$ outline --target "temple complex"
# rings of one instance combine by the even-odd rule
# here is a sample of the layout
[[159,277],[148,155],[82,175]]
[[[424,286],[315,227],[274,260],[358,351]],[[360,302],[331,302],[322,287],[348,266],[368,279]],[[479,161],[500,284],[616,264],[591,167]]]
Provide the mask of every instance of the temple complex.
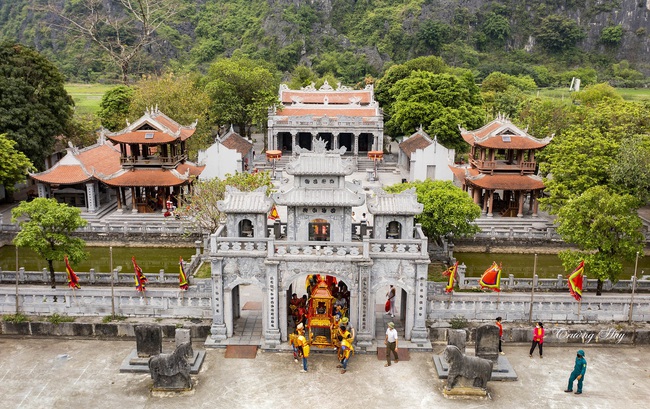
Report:
[[383,150],[384,141],[383,128],[383,114],[374,98],[373,85],[367,85],[363,90],[356,90],[340,85],[335,90],[326,82],[317,90],[313,85],[296,90],[291,90],[284,84],[280,85],[279,94],[280,107],[269,108],[267,149],[291,152],[295,156],[297,152],[296,148],[312,149],[315,140],[320,138],[326,142],[327,149],[334,150],[344,147],[356,157],[360,152],[363,157],[369,151]]
[[[295,148],[296,155],[286,168],[286,173],[293,177],[269,197],[264,187],[253,192],[243,192],[229,187],[223,201],[218,202],[219,210],[225,213],[225,221],[211,237],[210,253],[213,285],[211,342],[218,345],[233,335],[234,322],[239,314],[239,286],[253,285],[260,288],[262,295],[262,335],[265,346],[272,347],[287,341],[292,325],[288,318],[289,300],[292,294],[305,291],[306,278],[316,275],[333,278],[344,284],[349,291],[349,319],[356,332],[359,347],[369,347],[375,340],[377,313],[375,306],[385,302],[383,290],[393,284],[399,292],[400,305],[394,319],[404,324],[406,339],[427,344],[426,311],[428,254],[427,239],[419,225],[414,223],[414,216],[423,211],[413,188],[398,194],[389,194],[378,188],[369,198],[359,182],[345,180],[354,170],[353,158],[344,158],[345,147],[328,151],[325,140],[315,139],[311,150]],[[354,222],[352,208],[366,204],[373,217],[374,227],[363,220],[359,223]],[[286,208],[287,221],[267,225],[267,214],[273,205]]]
[[469,155],[469,167],[450,166],[456,177],[460,182],[463,190],[468,191],[476,204],[482,205],[482,212],[491,218],[495,211],[506,217],[524,217],[524,204],[527,199],[529,206],[528,212],[536,218],[538,211],[538,198],[544,187],[543,181],[537,174],[537,163],[535,159],[535,152],[549,144],[552,138],[537,139],[513,124],[504,116],[499,115],[496,119],[477,130],[470,131],[460,128],[462,137],[471,147]]
[[53,197],[62,202],[79,207],[90,213],[98,212],[101,204],[116,204],[119,212],[128,207],[132,212],[145,213],[167,210],[167,201],[177,202],[184,193],[184,188],[190,184],[193,176],[198,176],[203,168],[188,161],[186,142],[195,131],[196,123],[189,126],[182,126],[161,112],[156,107],[147,110],[143,116],[119,132],[108,132],[103,129],[98,143],[81,150],[70,147],[66,156],[51,168],[43,172],[30,176],[38,182],[38,197]]

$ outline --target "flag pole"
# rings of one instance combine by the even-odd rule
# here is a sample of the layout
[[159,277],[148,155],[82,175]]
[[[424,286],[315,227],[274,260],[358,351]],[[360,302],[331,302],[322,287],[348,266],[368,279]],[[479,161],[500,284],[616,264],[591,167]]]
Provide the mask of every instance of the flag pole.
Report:
[[531,296],[529,310],[529,323],[533,322],[532,321],[533,306],[535,289],[536,281],[536,273],[537,257],[537,253],[535,253],[534,258],[534,262],[533,275],[531,287]]
[[633,313],[633,305],[635,292],[637,277],[637,271],[638,265],[639,253],[637,250],[636,254],[635,265],[634,275],[632,281],[632,289],[630,303],[628,322],[630,324],[632,323]]
[[15,314],[18,315],[19,313],[19,299],[18,295],[19,275],[19,265],[18,246],[15,246],[15,254],[16,266],[15,287],[16,306],[16,310]]
[[113,250],[112,246],[109,246],[110,270],[111,295],[111,316],[114,320],[115,316],[115,311],[114,290],[114,281],[113,260]]

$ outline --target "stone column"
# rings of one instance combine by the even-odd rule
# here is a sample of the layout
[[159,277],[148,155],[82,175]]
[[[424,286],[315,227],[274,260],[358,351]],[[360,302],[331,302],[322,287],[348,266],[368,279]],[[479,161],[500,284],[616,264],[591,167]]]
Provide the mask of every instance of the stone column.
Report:
[[311,142],[311,150],[313,151],[315,142],[318,137],[319,133],[317,132],[311,132],[311,137],[312,135]]
[[355,158],[358,156],[359,149],[358,147],[359,143],[359,139],[360,133],[356,132],[354,133],[353,134],[354,138],[353,145],[353,151]]
[[537,217],[538,215],[538,208],[537,191],[534,191],[532,194],[533,208],[533,217]]
[[339,148],[339,134],[338,132],[334,133],[333,131],[332,136],[332,145],[331,149],[334,150]]
[[493,190],[488,190],[488,194],[489,204],[487,217],[493,217],[493,211],[494,197]]
[[[232,327],[228,331],[225,324],[224,309],[223,273],[223,257],[210,257],[211,267],[212,289],[212,310],[213,322],[211,328],[211,339],[217,341],[221,341],[226,339],[229,331],[232,335]],[[216,247],[216,235],[212,235],[211,240],[215,242],[212,247]]]
[[373,143],[372,150],[376,150],[377,151],[382,150],[384,149],[380,149],[378,145],[378,135],[373,134]]
[[[416,343],[428,343],[428,332],[426,326],[427,300],[427,279],[429,260],[419,260],[415,262],[416,271],[415,278],[415,291],[413,303],[409,303],[408,309],[413,304],[413,314],[410,316],[413,317],[413,323],[412,330],[410,334],[410,341]],[[409,315],[406,315],[408,325]],[[408,332],[409,327],[407,324],[406,328]],[[407,334],[406,336],[407,340],[409,338]]]
[[41,183],[38,183],[37,185],[38,197],[41,198],[47,198],[48,196],[48,190],[45,184]]
[[296,151],[297,143],[297,133],[296,131],[292,131],[291,133],[292,139],[292,156],[296,156],[297,155]]
[[371,268],[372,264],[368,262],[358,263],[358,280],[356,306],[351,305],[351,317],[358,316],[358,323],[356,324],[357,332],[356,339],[359,347],[370,347],[374,338],[375,330],[375,317],[374,304],[371,292]]
[[474,203],[478,205],[480,202],[480,197],[481,189],[475,186],[471,188],[473,189],[473,191]]
[[522,218],[523,216],[523,210],[524,204],[525,192],[523,191],[517,191],[518,199],[518,212],[517,217]]
[[137,213],[137,202],[136,187],[132,186],[131,188],[132,198],[132,208],[131,212],[133,213]]
[[95,186],[93,182],[88,182],[90,183],[86,183],[86,187],[87,205],[88,212],[92,212],[90,213],[96,212],[97,208],[96,205]]
[[489,191],[485,189],[483,197],[484,196],[482,211],[482,214],[486,214],[487,212],[487,207],[489,198],[488,197]]
[[279,328],[279,310],[278,306],[279,302],[278,289],[278,268],[279,262],[275,261],[266,261],[266,291],[264,315],[263,335],[265,347],[270,348],[276,348],[280,343],[281,336]]
[[119,187],[118,187],[116,188],[115,189],[116,193],[117,205],[117,209],[120,213],[121,212],[123,211],[122,206],[121,192]]

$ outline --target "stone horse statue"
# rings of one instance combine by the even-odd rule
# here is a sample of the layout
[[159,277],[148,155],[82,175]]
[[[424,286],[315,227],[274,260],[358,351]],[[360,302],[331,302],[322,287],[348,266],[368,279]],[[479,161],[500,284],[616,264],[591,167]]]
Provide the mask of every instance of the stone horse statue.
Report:
[[491,379],[492,367],[493,363],[489,360],[472,356],[466,356],[462,354],[459,348],[453,345],[448,345],[445,349],[443,356],[445,360],[449,363],[449,369],[447,383],[447,389],[451,391],[460,376],[471,381],[474,387],[485,389],[488,381]]
[[193,350],[190,341],[177,346],[173,353],[169,354],[161,354],[150,357],[148,364],[151,376],[154,382],[154,389],[165,390],[187,390],[191,389],[193,385],[190,375],[190,365],[187,360],[193,356]]

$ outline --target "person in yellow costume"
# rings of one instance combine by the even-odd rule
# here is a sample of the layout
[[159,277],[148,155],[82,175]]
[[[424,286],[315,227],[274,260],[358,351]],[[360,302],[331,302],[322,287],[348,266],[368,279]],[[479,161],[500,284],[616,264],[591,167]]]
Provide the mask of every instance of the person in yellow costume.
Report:
[[298,350],[298,355],[302,357],[303,370],[302,368],[301,372],[306,373],[308,369],[307,357],[308,358],[310,351],[310,347],[305,337],[304,332],[304,327],[302,323],[297,326],[298,336],[293,340],[293,344]]
[[346,373],[347,369],[347,365],[350,357],[354,350],[352,345],[354,341],[353,334],[349,331],[347,329],[345,325],[340,325],[337,338],[340,343],[340,346],[338,354],[339,362],[340,362],[337,368],[341,368],[341,374]]

